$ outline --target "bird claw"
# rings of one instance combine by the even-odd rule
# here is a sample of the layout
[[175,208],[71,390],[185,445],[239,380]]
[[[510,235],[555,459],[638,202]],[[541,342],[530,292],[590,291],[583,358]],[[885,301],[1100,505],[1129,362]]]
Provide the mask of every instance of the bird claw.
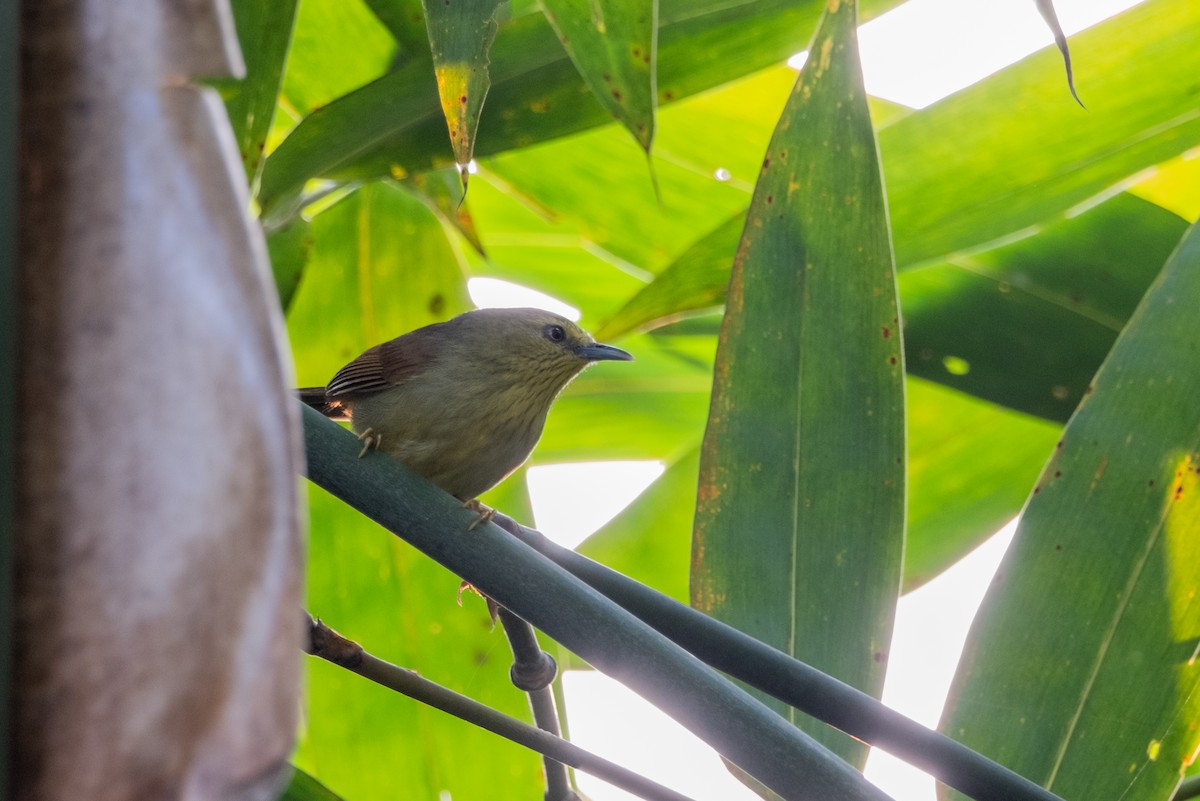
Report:
[[363,442],[363,446],[358,455],[359,459],[363,458],[369,450],[379,448],[382,440],[382,436],[375,433],[372,428],[368,428],[361,433],[356,435],[359,440]]
[[467,530],[470,531],[474,529],[482,523],[491,522],[495,517],[497,513],[496,509],[488,507],[480,502],[476,498],[464,503],[465,507],[477,513],[478,517],[468,526]]

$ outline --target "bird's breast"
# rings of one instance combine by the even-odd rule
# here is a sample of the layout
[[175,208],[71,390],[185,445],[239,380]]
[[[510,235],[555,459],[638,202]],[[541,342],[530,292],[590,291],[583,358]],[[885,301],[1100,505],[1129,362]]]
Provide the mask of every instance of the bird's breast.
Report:
[[524,462],[539,439],[553,395],[546,399],[510,392],[495,392],[484,395],[463,395],[461,385],[453,391],[433,397],[421,392],[405,392],[399,388],[355,401],[352,410],[352,427],[358,434],[369,428],[380,438],[379,449],[389,454],[446,491],[464,500],[472,499],[495,485]]

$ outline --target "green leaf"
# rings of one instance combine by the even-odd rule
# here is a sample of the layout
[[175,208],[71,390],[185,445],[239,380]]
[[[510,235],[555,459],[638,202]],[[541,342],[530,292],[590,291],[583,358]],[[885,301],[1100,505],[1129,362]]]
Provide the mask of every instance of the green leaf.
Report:
[[1020,233],[1105,192],[1140,171],[1200,144],[1200,112],[1195,99],[1195,77],[1200,71],[1200,51],[1192,34],[1200,24],[1200,4],[1165,0],[1150,0],[1073,37],[1073,45],[1088,76],[1090,106],[1086,112],[1065,98],[1051,49],[1044,50],[970,88],[889,126],[880,133],[897,263],[903,269]]
[[361,0],[305,0],[300,3],[283,81],[282,93],[286,104],[301,114],[306,114],[378,78],[388,70],[397,52],[396,42]]
[[461,180],[456,170],[448,168],[439,170],[434,170],[409,176],[397,182],[426,201],[442,220],[457,229],[463,237],[480,255],[484,255],[484,249],[465,198],[463,197]]
[[[1065,421],[1103,359],[1124,322],[1185,229],[1187,223],[1161,207],[1122,193],[1078,216],[1046,226],[1036,235],[997,249],[902,273],[899,277],[908,371],[1000,404],[1049,419]],[[722,301],[739,220],[736,216],[698,241],[599,329],[602,336],[616,336],[628,329],[663,324],[689,311],[711,308]]]
[[462,170],[464,185],[466,181],[466,165],[471,161],[482,107],[491,83],[489,72],[489,52],[498,27],[496,15],[500,0],[423,0],[436,83],[455,161]]
[[381,183],[365,186],[315,217],[312,223],[313,251],[288,316],[288,329],[301,385],[322,385],[342,366],[366,348],[432,322],[441,321],[469,308],[463,269],[441,223],[423,203],[393,185]]
[[287,785],[277,801],[342,801],[342,798],[303,770],[293,768],[291,777]]
[[1017,515],[1062,427],[990,404],[910,375],[906,388],[908,443],[908,519],[904,558],[904,592],[908,592],[935,577]]
[[1200,742],[1197,643],[1200,618],[1200,412],[1200,336],[1195,311],[1200,303],[1200,227],[1192,227],[1130,320],[1095,379],[1094,390],[1082,401],[1034,490],[1013,543],[975,621],[954,683],[941,729],[964,744],[994,758],[1066,798],[1168,798]]
[[1012,408],[1054,420],[1065,421],[1085,390],[1124,323],[1186,228],[1186,223],[1168,211],[1128,195],[1120,195],[1078,217],[1054,223],[1034,237],[981,254],[957,257],[949,262],[900,274],[908,371]]
[[546,16],[581,75],[603,107],[626,127],[648,154],[654,136],[655,84],[655,67],[658,0],[542,0]]
[[270,233],[266,239],[273,277],[281,307],[286,311],[290,306],[301,281],[309,260],[314,243],[311,224],[307,220],[297,217],[284,226]]
[[599,329],[597,336],[604,337],[618,336],[629,331],[666,324],[684,314],[715,308],[724,303],[734,254],[746,223],[746,214],[739,212],[697,241],[675,261],[633,297]]
[[[869,693],[880,692],[900,579],[904,518],[903,377],[894,275],[881,177],[858,60],[853,3],[832,3],[768,149],[733,269],[728,307],[716,360],[713,400],[702,453],[691,581],[691,601],[701,609]],[[866,747],[806,720],[805,730],[856,765],[866,759]]]
[[712,337],[646,337],[620,342],[637,359],[613,369],[614,365],[596,365],[571,384],[555,403],[549,415],[543,436],[531,460],[540,464],[586,460],[659,459],[672,463],[686,450],[694,448],[704,424],[711,384],[711,364],[713,343]]
[[264,150],[282,81],[283,68],[291,40],[298,0],[233,0],[231,6],[247,74],[241,80],[213,82],[222,93],[249,184],[254,185],[263,162]]
[[[261,191],[263,210],[276,216],[290,214],[306,181],[315,178],[349,180],[401,175],[453,163],[435,87],[422,69],[401,69],[310,114],[269,159],[264,172]],[[731,3],[726,0],[676,0],[661,9],[657,68],[659,102],[668,103],[784,60],[804,47],[825,4],[819,0],[742,0]],[[593,100],[545,19],[530,14],[503,25],[492,48],[490,114],[475,146],[475,155],[490,155],[607,123],[609,116]],[[878,12],[898,4],[899,0],[873,0],[865,5]]]
[[[1058,426],[987,403],[911,376],[906,383],[908,446],[908,519],[904,558],[903,592],[911,591],[938,575],[1016,515],[1062,429]],[[694,461],[698,450],[685,451],[653,485],[579,547],[580,552],[678,599],[685,598],[698,465]],[[636,406],[636,402],[613,398],[614,409]],[[686,402],[707,407],[707,396]],[[610,410],[597,416],[622,413]]]
[[389,31],[403,50],[410,55],[423,55],[429,53],[430,44],[424,9],[422,0],[365,0],[366,4]]

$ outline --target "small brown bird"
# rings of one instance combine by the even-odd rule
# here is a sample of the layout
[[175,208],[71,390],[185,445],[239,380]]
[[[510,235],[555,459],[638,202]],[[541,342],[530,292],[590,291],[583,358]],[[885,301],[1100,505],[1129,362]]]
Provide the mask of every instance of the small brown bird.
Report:
[[476,309],[445,322],[429,325],[368,349],[340,370],[325,387],[300,389],[301,400],[330,417],[350,420],[352,429],[364,442],[364,452],[372,446],[392,456],[460,500],[470,501],[500,482],[526,460],[541,435],[549,408],[560,391],[590,363],[606,360],[632,360],[630,353],[598,342],[571,321],[545,310],[525,309]]

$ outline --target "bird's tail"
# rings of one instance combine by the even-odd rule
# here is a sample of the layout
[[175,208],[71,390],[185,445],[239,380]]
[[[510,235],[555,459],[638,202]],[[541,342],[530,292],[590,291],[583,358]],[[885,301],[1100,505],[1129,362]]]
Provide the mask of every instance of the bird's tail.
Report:
[[301,401],[331,419],[344,421],[349,419],[345,408],[340,402],[328,400],[325,387],[298,388],[297,392]]

